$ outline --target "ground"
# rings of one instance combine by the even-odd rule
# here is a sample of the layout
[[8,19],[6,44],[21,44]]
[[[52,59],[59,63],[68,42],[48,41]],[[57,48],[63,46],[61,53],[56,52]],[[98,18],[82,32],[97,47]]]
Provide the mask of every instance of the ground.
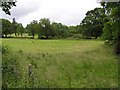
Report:
[[[110,88],[118,87],[118,61],[117,56],[115,56],[112,52],[112,51],[111,47],[105,46],[103,41],[95,40],[48,40],[28,39],[2,39],[2,45],[4,46],[8,46],[11,52],[6,54],[8,55],[3,55],[3,62],[8,60],[14,60],[19,63],[18,64],[20,75],[20,79],[21,80],[16,83],[13,79],[10,83],[7,79],[4,81],[7,82],[7,87],[50,87],[73,88]],[[28,72],[30,71],[29,66],[30,64],[31,66],[31,76],[28,76]],[[9,72],[5,72],[4,78],[5,77],[6,78]],[[10,58],[5,58],[8,57]]]

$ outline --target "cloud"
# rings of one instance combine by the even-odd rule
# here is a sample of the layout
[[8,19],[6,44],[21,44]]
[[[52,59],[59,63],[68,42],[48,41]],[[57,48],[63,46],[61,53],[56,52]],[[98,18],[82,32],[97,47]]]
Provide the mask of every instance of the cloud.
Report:
[[43,2],[40,0],[18,0],[17,4],[16,2],[17,6],[18,7],[13,7],[15,8],[11,10],[13,16],[18,17],[18,18],[23,16],[26,15],[27,15],[36,11],[42,6]]
[[1,12],[3,17],[11,19],[9,18],[14,17],[18,18],[17,19],[27,15],[36,11],[42,6],[43,1],[41,0],[17,0],[16,4],[17,6],[12,8],[11,10],[10,10],[12,15],[11,16],[7,15],[3,12]]
[[85,13],[89,10],[91,10],[95,8],[96,7],[100,7],[100,5],[95,1],[97,0],[16,0],[18,1],[17,3],[17,7],[12,8],[12,11],[11,9],[12,16],[7,16],[9,15],[2,14],[2,17],[7,18],[11,20],[12,20],[13,17],[15,17],[17,21],[23,23],[24,27],[25,26],[33,20],[40,20],[42,18],[50,18],[51,21],[59,22],[67,25],[75,25],[79,24],[84,17],[85,17]]

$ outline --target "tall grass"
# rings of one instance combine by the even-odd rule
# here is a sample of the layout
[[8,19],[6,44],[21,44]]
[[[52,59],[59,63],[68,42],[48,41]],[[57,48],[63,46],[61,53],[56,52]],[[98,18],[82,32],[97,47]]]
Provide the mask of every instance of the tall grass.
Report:
[[114,88],[118,87],[118,61],[117,56],[114,55],[111,48],[104,45],[102,41],[87,41],[82,40],[78,41],[62,40],[44,40],[46,41],[38,40],[30,40],[24,39],[26,40],[12,39],[3,39],[3,46],[6,45],[10,48],[11,48],[11,51],[4,54],[3,55],[3,83],[4,87],[15,88],[19,87],[26,88],[56,88]]

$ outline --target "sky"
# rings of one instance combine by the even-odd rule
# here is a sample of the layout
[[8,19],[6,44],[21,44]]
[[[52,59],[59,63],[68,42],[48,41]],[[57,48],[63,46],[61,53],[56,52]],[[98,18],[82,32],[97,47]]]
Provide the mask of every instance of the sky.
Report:
[[16,7],[14,7],[9,11],[11,11],[11,15],[10,16],[5,14],[3,11],[0,11],[0,18],[4,18],[10,20],[12,23],[12,19],[15,18],[18,23],[22,23],[24,27],[32,21],[35,20],[39,21],[42,18],[49,18],[51,22],[55,22],[64,24],[69,26],[73,26],[81,24],[80,23],[84,18],[87,11],[92,10],[97,7],[101,7],[99,3],[97,3],[97,0],[17,0]]

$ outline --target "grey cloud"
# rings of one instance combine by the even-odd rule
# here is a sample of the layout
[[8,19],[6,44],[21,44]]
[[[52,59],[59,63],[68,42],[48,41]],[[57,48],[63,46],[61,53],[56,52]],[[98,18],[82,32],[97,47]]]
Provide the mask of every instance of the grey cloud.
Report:
[[10,20],[12,20],[12,18],[16,18],[16,21],[19,22],[23,23],[24,26],[26,26],[30,21],[35,20],[40,20],[42,18],[50,18],[50,20],[57,22],[58,22],[68,25],[75,25],[79,24],[84,17],[85,17],[85,13],[89,10],[91,10],[95,8],[95,7],[99,7],[101,6],[96,3],[96,0],[17,0],[18,2],[17,1],[17,6],[12,8],[11,11],[12,15],[10,16],[7,15],[2,12],[2,17],[6,18]]
[[23,17],[23,16],[27,15],[36,11],[36,8],[25,8],[27,7],[23,8],[17,9],[12,10],[11,14],[12,12],[12,16],[16,17],[17,18]]
[[19,18],[32,13],[36,11],[42,6],[42,2],[38,0],[33,0],[35,1],[31,0],[18,0],[17,5],[16,7],[12,8],[11,12],[13,17]]

